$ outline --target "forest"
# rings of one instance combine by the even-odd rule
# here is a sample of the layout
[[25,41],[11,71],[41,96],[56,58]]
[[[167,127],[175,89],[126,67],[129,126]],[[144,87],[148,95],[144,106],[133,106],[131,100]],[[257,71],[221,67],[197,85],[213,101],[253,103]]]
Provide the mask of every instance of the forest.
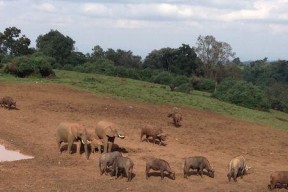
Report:
[[56,30],[51,30],[46,34],[37,36],[36,47],[30,47],[31,40],[20,32],[22,31],[16,27],[7,27],[4,32],[0,32],[0,72],[10,74],[22,78],[33,76],[47,78],[55,78],[54,69],[66,70],[84,73],[93,73],[134,79],[144,81],[161,84],[169,87],[171,91],[176,91],[188,94],[196,90],[209,92],[211,96],[220,100],[253,109],[268,111],[271,109],[288,112],[288,61],[284,60],[269,61],[268,57],[253,61],[243,62],[239,58],[228,43],[219,41],[212,35],[198,37],[196,45],[191,47],[190,45],[184,43],[177,48],[173,48],[167,47],[156,50],[152,50],[145,58],[133,54],[132,50],[123,50],[119,49],[115,50],[111,48],[104,50],[100,45],[96,45],[91,49],[91,53],[83,53],[75,50],[75,41],[70,37],[63,34]]

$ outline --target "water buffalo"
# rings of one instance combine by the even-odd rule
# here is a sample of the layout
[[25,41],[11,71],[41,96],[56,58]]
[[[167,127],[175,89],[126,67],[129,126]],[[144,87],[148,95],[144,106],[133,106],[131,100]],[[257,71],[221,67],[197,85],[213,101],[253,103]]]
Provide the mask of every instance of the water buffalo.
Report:
[[276,188],[287,188],[288,186],[288,171],[275,171],[277,172],[273,172],[270,176],[270,184],[268,185],[268,189],[272,190]]
[[169,176],[174,180],[175,180],[175,172],[172,171],[168,162],[162,159],[156,158],[151,158],[146,161],[146,179],[148,179],[148,174],[150,170],[151,169],[156,171],[160,170],[161,176],[161,180],[165,179],[164,178],[164,171],[168,172]]
[[210,177],[214,178],[214,171],[212,167],[211,167],[209,162],[207,158],[205,157],[199,156],[195,156],[193,157],[189,157],[185,159],[184,166],[184,178],[187,178],[188,174],[190,169],[197,169],[197,174],[201,173],[200,174],[201,178],[203,174],[203,169],[206,169]]
[[133,168],[134,164],[132,160],[130,158],[126,157],[123,157],[119,156],[114,160],[113,167],[114,172],[115,170],[116,180],[118,177],[118,172],[120,171],[122,172],[122,176],[123,176],[123,172],[124,170],[127,177],[127,181],[131,181],[132,179]]
[[236,183],[238,175],[239,177],[240,175],[242,179],[243,177],[243,175],[252,167],[249,167],[247,166],[245,158],[241,155],[234,158],[229,162],[228,167],[228,172],[227,176],[229,181],[231,180],[231,177],[233,177],[233,179]]
[[114,162],[114,161],[117,157],[121,157],[122,155],[123,154],[117,151],[113,151],[115,152],[110,152],[101,154],[101,156],[99,158],[99,163],[100,175],[103,175],[103,173],[107,174],[106,170],[108,166],[112,166]]
[[162,140],[163,141],[165,141],[167,136],[167,134],[163,132],[164,131],[160,128],[157,128],[150,125],[146,125],[141,128],[140,141],[142,141],[142,138],[145,134],[146,138],[147,143],[148,142],[148,138],[151,137],[152,137],[153,144],[154,143],[156,143],[156,139],[160,140],[159,141],[159,145],[163,144]]

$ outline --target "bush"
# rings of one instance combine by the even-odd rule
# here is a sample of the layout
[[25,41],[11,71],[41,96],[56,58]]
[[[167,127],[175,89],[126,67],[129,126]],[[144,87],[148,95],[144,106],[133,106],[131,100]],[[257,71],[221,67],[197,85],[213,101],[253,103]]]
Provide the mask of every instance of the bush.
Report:
[[69,64],[66,64],[63,66],[63,70],[71,71],[75,70],[74,69],[73,65]]
[[271,108],[277,110],[282,111],[287,113],[288,111],[288,84],[276,82],[268,86],[266,86],[265,90],[265,94],[267,97],[271,106]]
[[173,84],[173,78],[171,74],[168,72],[164,71],[160,73],[153,78],[153,82],[156,83],[160,84],[169,85]]
[[92,62],[88,62],[83,65],[82,64],[80,69],[77,65],[74,69],[75,70],[81,70],[81,72],[88,73],[95,73],[107,75],[111,75],[116,76],[117,74],[115,72],[115,66],[114,66],[112,61],[105,59],[101,60],[96,60],[98,61],[91,63]]
[[137,76],[137,71],[134,69],[122,66],[117,66],[119,67],[115,67],[115,70],[117,74],[117,76],[126,78],[139,79],[138,74]]
[[213,92],[215,88],[215,84],[214,80],[210,79],[206,79],[197,77],[193,77],[192,79],[192,83],[193,87],[195,90],[204,91],[212,93]]
[[180,85],[176,87],[175,87],[174,91],[180,92],[187,93],[189,94],[192,90],[193,89],[190,83],[185,83]]
[[230,79],[226,79],[219,84],[218,89],[218,90],[212,95],[220,100],[221,100],[235,104],[241,106],[254,109],[263,110],[268,110],[269,108],[268,101],[264,94],[264,93],[258,86],[254,86],[252,83],[248,83],[244,81],[239,81]]
[[74,67],[74,71],[81,72],[82,73],[86,73],[86,69],[85,69],[84,65],[78,65]]
[[173,78],[172,83],[177,87],[181,86],[179,85],[189,84],[189,78],[187,76],[181,75],[177,75]]
[[155,70],[153,70],[149,68],[144,68],[146,69],[139,70],[140,76],[142,81],[147,81],[152,82],[153,75],[154,75],[158,72]]
[[55,75],[54,71],[52,70],[51,61],[55,61],[49,57],[39,54],[32,54],[34,55],[16,57],[9,62],[4,69],[4,72],[16,75],[18,77],[27,77],[33,75],[38,75],[42,77],[47,77],[53,75]]

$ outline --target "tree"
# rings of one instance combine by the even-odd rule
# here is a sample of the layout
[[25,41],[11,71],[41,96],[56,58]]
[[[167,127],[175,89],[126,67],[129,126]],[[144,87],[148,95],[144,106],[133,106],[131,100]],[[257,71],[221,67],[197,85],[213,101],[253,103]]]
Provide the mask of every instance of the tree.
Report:
[[74,50],[74,45],[75,41],[68,36],[65,37],[65,36],[58,31],[56,30],[51,30],[50,32],[44,35],[39,35],[36,41],[36,46],[38,50],[38,51],[42,52],[46,55],[55,58],[57,62],[61,64],[65,64],[65,59],[69,57]]
[[159,69],[163,69],[169,72],[171,72],[171,66],[173,62],[175,54],[175,49],[167,47],[168,48],[163,48],[159,50],[154,50],[150,53],[148,55],[145,59],[143,65],[144,68]]
[[209,78],[214,78],[215,74],[215,72],[213,76],[213,72],[212,70],[215,65],[220,64],[224,64],[229,63],[230,59],[234,58],[235,54],[232,50],[232,48],[228,43],[224,42],[220,42],[216,41],[215,37],[209,35],[204,37],[200,35],[197,40],[197,46],[195,50],[198,56],[202,61],[204,65],[204,68],[205,76]]
[[203,74],[202,65],[201,61],[197,56],[193,48],[186,44],[181,44],[183,45],[176,49],[170,48],[163,48],[159,50],[154,50],[150,53],[148,55],[145,59],[143,65],[144,68],[159,69],[160,69],[177,74],[183,75],[190,76],[193,74],[200,76]]
[[265,58],[261,60],[252,61],[249,65],[244,66],[243,77],[245,81],[250,82],[256,85],[258,85],[264,87],[270,75],[269,72],[269,63],[267,62],[267,58]]
[[81,52],[72,52],[65,60],[66,63],[71,65],[74,66],[81,65],[87,62],[87,57]]
[[245,81],[235,80],[233,80],[229,78],[227,78],[220,83],[219,86],[218,90],[212,95],[220,100],[232,103],[241,106],[253,109],[264,110],[268,110],[269,106],[267,98],[265,95],[263,90],[259,87]]
[[288,111],[288,85],[284,83],[280,82],[275,82],[269,86],[266,86],[265,89],[265,95],[266,95],[268,99],[272,109],[283,111],[287,113]]
[[225,76],[225,71],[223,65],[229,63],[230,59],[234,58],[235,54],[232,50],[231,46],[228,43],[224,42],[220,42],[216,41],[215,37],[211,36],[206,36],[204,37],[200,35],[197,40],[197,46],[195,49],[198,56],[201,60],[202,60],[204,68],[204,73],[206,78],[212,78],[215,82],[215,92],[217,89],[218,84],[222,78]]
[[142,57],[133,55],[132,51],[127,51],[119,49],[117,49],[117,51],[114,50],[110,48],[105,52],[105,57],[110,60],[114,62],[114,65],[119,66],[129,67],[138,68],[140,67],[142,63],[141,60],[141,58]]
[[51,57],[49,57],[40,53],[36,53],[26,56],[21,56],[13,57],[13,59],[9,62],[7,64],[4,69],[4,72],[7,73],[13,74],[18,77],[27,77],[33,75],[44,77],[54,76],[55,75],[53,69],[52,71],[52,66],[55,61],[55,59]]
[[92,49],[93,53],[92,51],[91,56],[92,60],[96,60],[95,61],[99,59],[103,59],[105,56],[104,50],[100,47],[102,46],[97,45]]
[[284,60],[277,60],[279,61],[271,62],[270,72],[271,74],[270,76],[278,82],[288,83],[288,61]]
[[31,43],[30,39],[23,35],[20,38],[21,30],[15,27],[10,27],[5,29],[4,33],[1,33],[0,31],[0,55],[4,55],[17,56],[25,55],[33,53],[33,49],[31,48],[29,48],[30,42]]
[[176,50],[175,54],[176,54],[173,67],[177,69],[173,70],[178,74],[189,76],[190,76],[193,74],[197,75],[198,76],[202,76],[203,74],[202,63],[200,59],[198,58],[196,53],[195,52],[194,48],[192,48],[188,45],[186,44],[182,44],[182,46],[181,46],[177,49]]

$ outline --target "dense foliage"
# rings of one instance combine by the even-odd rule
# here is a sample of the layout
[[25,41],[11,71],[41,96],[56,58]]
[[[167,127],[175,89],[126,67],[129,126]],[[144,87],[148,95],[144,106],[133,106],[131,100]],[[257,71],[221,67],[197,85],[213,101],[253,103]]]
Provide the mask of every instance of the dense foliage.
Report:
[[84,54],[74,49],[75,40],[65,35],[56,30],[52,30],[43,35],[39,35],[36,41],[36,49],[29,47],[30,41],[25,35],[21,35],[21,30],[15,27],[5,28],[3,33],[0,32],[0,68],[4,68],[4,72],[13,74],[19,77],[25,77],[33,75],[47,77],[54,74],[53,69],[61,69],[86,73],[95,73],[124,78],[129,78],[161,84],[173,91],[181,91],[189,94],[192,90],[197,90],[209,92],[216,98],[245,107],[262,110],[274,109],[288,112],[288,61],[282,60],[269,62],[267,58],[250,62],[242,63],[238,57],[236,58],[231,46],[225,42],[217,41],[212,35],[197,37],[196,47],[191,47],[187,44],[183,44],[177,48],[171,48],[169,47],[153,50],[143,59],[139,56],[135,55],[129,50],[114,49],[110,48],[104,51],[100,45],[96,45],[92,48],[92,52]]
[[263,110],[268,110],[269,106],[267,99],[262,91],[259,87],[245,81],[240,81],[229,79],[225,79],[219,86],[217,91],[213,95],[217,98],[224,101],[228,102],[245,107],[254,109]]
[[56,62],[60,64],[64,64],[69,58],[74,50],[74,40],[67,36],[66,37],[58,31],[56,30],[51,30],[50,32],[44,35],[41,35],[37,38],[36,43],[37,50],[44,53],[46,55],[55,58]]
[[4,68],[4,72],[16,75],[18,77],[27,77],[32,75],[36,76],[45,77],[53,76],[54,74],[53,70],[52,69],[52,65],[55,61],[56,60],[51,57],[49,57],[42,54],[37,54],[37,53],[32,55],[26,56],[21,56],[13,58]]
[[15,27],[9,27],[8,29],[7,27],[3,33],[0,32],[0,60],[1,62],[5,55],[6,56],[17,56],[29,54],[33,52],[34,50],[31,48],[29,48],[30,42],[31,44],[30,39],[23,35],[20,38],[21,30]]

